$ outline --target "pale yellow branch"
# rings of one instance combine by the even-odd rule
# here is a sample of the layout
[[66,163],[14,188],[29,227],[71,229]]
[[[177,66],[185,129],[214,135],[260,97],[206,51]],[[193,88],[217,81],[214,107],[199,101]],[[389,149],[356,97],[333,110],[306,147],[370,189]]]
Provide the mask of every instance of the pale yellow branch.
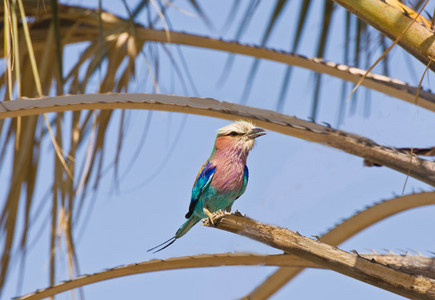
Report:
[[[400,9],[393,6],[393,2],[400,2],[396,0],[392,1],[366,0],[333,0],[344,7],[366,23],[372,26],[394,41],[400,36],[399,45],[419,60],[426,66],[431,59],[435,59],[435,36],[432,30],[419,23],[413,21],[412,17],[406,15],[402,9],[411,10],[402,4]],[[434,66],[430,68],[435,71]]]
[[377,263],[369,260],[359,255],[346,252],[324,243],[304,237],[289,230],[275,226],[264,224],[238,214],[231,214],[220,211],[213,214],[212,219],[205,219],[204,223],[206,226],[213,227],[248,237],[281,250],[287,253],[295,255],[302,259],[307,260],[320,266],[337,272],[361,281],[378,287],[408,298],[415,299],[435,299],[435,280],[420,276],[411,275],[395,269]]
[[427,257],[420,255],[413,255],[405,254],[407,255],[384,254],[361,254],[364,258],[375,261],[384,265],[388,265],[394,268],[410,274],[421,275],[431,279],[435,279],[435,257]]
[[[343,242],[354,236],[358,233],[376,223],[398,213],[414,208],[429,205],[435,205],[435,193],[431,192],[425,192],[423,193],[413,194],[395,198],[380,202],[358,213],[336,226],[320,237],[320,241],[333,246],[338,246]],[[276,292],[301,272],[304,268],[280,268],[266,279],[262,284],[255,288],[245,299],[255,300],[268,298]]]

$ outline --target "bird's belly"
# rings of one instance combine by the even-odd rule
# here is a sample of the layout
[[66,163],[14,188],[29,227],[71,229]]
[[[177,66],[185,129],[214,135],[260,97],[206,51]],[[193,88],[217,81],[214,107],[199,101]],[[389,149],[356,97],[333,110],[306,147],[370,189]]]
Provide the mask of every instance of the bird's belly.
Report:
[[203,218],[209,217],[204,213],[203,208],[205,208],[211,212],[215,212],[219,210],[224,210],[234,202],[237,197],[235,193],[219,194],[213,193],[209,195],[203,195],[199,201],[198,205],[197,205],[194,213],[200,217]]

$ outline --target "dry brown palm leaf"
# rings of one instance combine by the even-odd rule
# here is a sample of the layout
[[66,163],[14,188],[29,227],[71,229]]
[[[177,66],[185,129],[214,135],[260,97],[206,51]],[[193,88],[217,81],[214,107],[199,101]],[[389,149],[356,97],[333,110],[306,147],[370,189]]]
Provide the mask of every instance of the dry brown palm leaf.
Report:
[[[16,22],[12,22],[10,27],[14,30],[11,36],[6,36],[11,48],[15,48],[14,57],[8,56],[8,61],[15,61],[15,68],[10,67],[2,75],[0,79],[2,84],[6,83],[10,90],[5,94],[9,97],[15,90],[18,96],[34,97],[43,93],[48,94],[54,81],[60,92],[59,82],[63,82],[56,65],[50,61],[55,55],[54,39],[55,28],[51,21],[51,15],[36,8],[41,18],[28,18],[32,21],[30,31],[25,21],[18,27]],[[18,118],[9,124],[5,141],[9,142],[13,137],[16,150],[14,154],[14,172],[19,175],[15,176],[11,185],[7,202],[3,208],[0,226],[6,238],[2,244],[2,251],[0,291],[6,277],[14,238],[16,225],[18,221],[17,212],[22,187],[26,188],[28,198],[22,197],[26,204],[26,213],[24,217],[24,228],[20,244],[21,251],[25,254],[26,248],[28,225],[30,221],[29,211],[31,206],[38,164],[34,163],[32,169],[29,164],[34,161],[32,154],[39,151],[32,151],[32,147],[38,148],[41,142],[41,136],[36,133],[38,116],[27,118]],[[52,221],[50,249],[50,280],[54,284],[56,253],[61,243],[60,236],[64,237],[66,242],[70,274],[73,274],[76,261],[72,231],[74,203],[77,187],[73,181],[75,165],[74,155],[78,146],[83,140],[92,126],[85,126],[79,131],[77,127],[79,119],[75,117],[73,125],[76,129],[74,139],[70,144],[69,157],[67,152],[63,150],[62,130],[61,126],[62,114],[51,117],[51,121],[44,115],[56,150],[54,179],[52,191],[53,196],[51,217]],[[41,37],[42,44],[30,42],[30,33],[37,27],[41,25],[41,21],[47,33]],[[69,38],[73,38],[74,30],[78,28],[80,22],[70,22],[70,27],[63,34],[64,44],[69,43]],[[110,70],[114,73],[106,77],[106,82],[113,82],[102,89],[112,90],[116,82],[115,76],[119,62]],[[97,125],[101,133],[106,133],[107,120],[103,123]],[[122,61],[121,55],[127,57],[124,51],[113,57],[111,61]],[[124,77],[128,77],[134,69],[131,61]],[[103,144],[99,142],[92,153],[97,153],[101,151]],[[122,33],[117,36],[126,37],[126,28],[116,29]],[[85,179],[93,170],[92,163],[86,170]],[[52,132],[51,125],[56,126],[56,139]],[[20,5],[21,20],[23,20],[24,10]],[[16,19],[14,10],[12,10],[12,21]],[[110,117],[111,112],[101,113]],[[1,153],[5,153],[6,145],[4,145]],[[37,69],[36,60],[41,67]],[[110,44],[116,45],[116,40]],[[132,52],[130,47],[130,60]],[[79,19],[79,14],[74,15]],[[24,135],[27,140],[22,140]],[[127,87],[125,81],[123,85]]]
[[[29,100],[5,102],[0,109],[0,119],[39,114],[49,112],[60,112],[74,110],[103,109],[109,110],[118,108],[123,109],[147,109],[189,113],[233,120],[244,118],[248,119],[265,128],[288,135],[333,147],[393,169],[435,186],[435,163],[415,156],[410,163],[410,153],[396,148],[382,146],[367,138],[306,121],[268,110],[259,109],[231,103],[217,101],[209,98],[201,98],[153,94],[89,94],[87,95],[70,95]],[[99,116],[102,127],[98,129],[97,140],[94,153],[93,161],[104,143],[104,133],[109,121],[110,111],[102,111]]]
[[[32,201],[33,193],[31,193],[34,185],[35,179],[34,173],[37,171],[32,168],[38,166],[33,163],[34,156],[37,151],[33,151],[35,147],[39,148],[39,143],[34,142],[35,133],[38,117],[33,115],[32,117],[22,118],[22,126],[23,130],[19,142],[20,148],[14,149],[13,170],[7,198],[1,212],[0,219],[0,228],[3,236],[1,253],[2,253],[0,269],[0,287],[3,287],[11,257],[11,251],[15,234],[18,215],[18,207],[22,191],[21,187],[28,187],[27,192],[23,197],[27,203]],[[22,233],[22,242],[25,243],[25,237],[26,233]]]
[[81,276],[73,280],[62,282],[51,287],[17,298],[31,300],[41,299],[55,295],[65,291],[102,281],[130,275],[167,270],[172,270],[190,268],[195,268],[229,266],[240,266],[257,265],[266,266],[317,267],[316,265],[291,255],[282,254],[280,255],[262,255],[238,253],[224,253],[220,254],[206,254],[194,256],[182,257],[178,257],[162,260],[154,260],[123,266],[112,268],[98,273]]
[[[178,257],[162,260],[154,260],[131,264],[108,269],[104,271],[88,275],[81,276],[73,280],[69,280],[44,289],[16,298],[18,300],[35,300],[50,297],[72,289],[107,280],[138,274],[168,270],[176,270],[188,268],[199,268],[229,266],[271,266],[290,267],[319,268],[320,266],[294,255],[289,254],[267,255],[262,255],[246,253],[221,253],[219,254],[206,254],[184,257]],[[435,258],[420,256],[385,254],[361,254],[362,257],[371,260],[373,259],[384,265],[388,264],[396,268],[406,268],[406,273],[426,275],[424,276],[433,275]]]

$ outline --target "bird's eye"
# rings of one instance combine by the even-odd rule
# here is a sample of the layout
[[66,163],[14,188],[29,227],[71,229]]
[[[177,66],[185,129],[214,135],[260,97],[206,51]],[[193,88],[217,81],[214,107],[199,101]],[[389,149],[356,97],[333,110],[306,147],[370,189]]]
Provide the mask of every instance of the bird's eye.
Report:
[[233,131],[229,133],[230,136],[234,136],[238,135],[238,133],[234,131]]

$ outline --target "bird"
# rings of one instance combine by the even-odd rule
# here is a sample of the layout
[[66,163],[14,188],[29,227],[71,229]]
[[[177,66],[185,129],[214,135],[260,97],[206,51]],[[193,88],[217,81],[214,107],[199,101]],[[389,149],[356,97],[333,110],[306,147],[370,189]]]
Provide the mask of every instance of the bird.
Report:
[[192,189],[191,199],[188,211],[185,217],[188,220],[176,231],[175,235],[166,241],[148,250],[148,252],[158,249],[152,253],[156,253],[168,247],[178,239],[185,235],[194,225],[204,218],[211,217],[212,213],[221,210],[231,211],[232,204],[245,192],[249,177],[249,172],[246,163],[248,155],[255,143],[255,139],[266,134],[266,131],[262,128],[257,127],[251,122],[241,120],[234,123],[230,124],[218,129],[214,145],[210,157],[202,166],[198,173]]

